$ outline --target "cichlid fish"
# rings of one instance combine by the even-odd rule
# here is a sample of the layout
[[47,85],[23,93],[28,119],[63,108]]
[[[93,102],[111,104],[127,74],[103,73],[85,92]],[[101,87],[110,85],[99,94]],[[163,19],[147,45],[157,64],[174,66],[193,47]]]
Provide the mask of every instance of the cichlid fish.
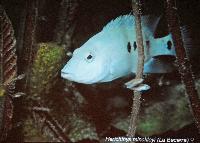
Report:
[[[136,72],[138,55],[137,52],[136,34],[135,27],[134,16],[130,15],[125,15],[117,18],[106,25],[103,30],[92,37],[84,44],[79,48],[74,51],[72,57],[67,63],[61,71],[61,77],[73,81],[80,83],[89,84],[112,81],[116,79],[127,75]],[[171,34],[161,38],[154,38],[154,34],[159,21],[161,17],[151,16],[142,16],[142,22],[143,40],[145,51],[145,58],[144,73],[166,73],[172,71],[172,66],[164,62],[154,58],[153,57],[161,55],[166,55],[175,56],[175,50]]]

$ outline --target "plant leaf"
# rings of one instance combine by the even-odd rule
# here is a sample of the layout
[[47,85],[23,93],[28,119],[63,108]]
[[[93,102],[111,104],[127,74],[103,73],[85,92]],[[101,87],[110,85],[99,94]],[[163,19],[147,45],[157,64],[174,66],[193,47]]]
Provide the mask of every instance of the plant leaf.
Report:
[[0,130],[0,141],[2,141],[6,140],[7,135],[9,131],[12,127],[13,107],[11,96],[14,92],[15,86],[15,82],[12,80],[16,77],[17,71],[16,63],[17,59],[15,52],[16,51],[15,46],[16,41],[14,35],[14,31],[11,22],[3,8],[0,5]]

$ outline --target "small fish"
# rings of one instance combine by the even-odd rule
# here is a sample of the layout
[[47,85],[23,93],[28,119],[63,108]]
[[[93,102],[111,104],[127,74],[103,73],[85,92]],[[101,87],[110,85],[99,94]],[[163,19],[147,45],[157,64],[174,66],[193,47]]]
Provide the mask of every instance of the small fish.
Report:
[[[79,48],[74,51],[72,57],[67,63],[61,71],[61,77],[73,81],[80,83],[89,84],[104,82],[108,82],[116,79],[136,72],[138,56],[137,50],[136,35],[135,27],[134,16],[130,15],[125,15],[117,18],[106,25],[103,30],[98,33],[92,37],[84,44]],[[166,55],[175,56],[175,51],[173,42],[171,34],[161,38],[154,38],[154,34],[159,21],[161,17],[155,16],[142,16],[142,25],[145,53],[145,58],[144,73],[165,73],[170,72],[174,69],[169,65],[163,66],[167,64],[161,60],[156,59],[152,58],[161,55]]]
[[26,94],[22,92],[18,92],[16,93],[11,97],[18,98],[26,95]]

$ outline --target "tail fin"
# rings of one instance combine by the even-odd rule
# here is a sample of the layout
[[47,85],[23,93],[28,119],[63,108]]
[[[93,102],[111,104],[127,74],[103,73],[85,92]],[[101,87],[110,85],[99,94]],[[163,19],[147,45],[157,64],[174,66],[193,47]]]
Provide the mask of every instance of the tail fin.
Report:
[[142,16],[142,22],[143,28],[147,28],[145,29],[150,32],[151,35],[152,33],[153,37],[157,28],[157,26],[160,20],[161,16],[151,15],[144,15],[146,16]]
[[183,26],[180,28],[181,30],[182,37],[184,46],[186,51],[186,53],[189,58],[193,58],[197,53],[198,51],[199,53],[199,49],[200,43],[197,36],[193,35],[192,30],[193,29],[189,26],[185,26],[187,25]]

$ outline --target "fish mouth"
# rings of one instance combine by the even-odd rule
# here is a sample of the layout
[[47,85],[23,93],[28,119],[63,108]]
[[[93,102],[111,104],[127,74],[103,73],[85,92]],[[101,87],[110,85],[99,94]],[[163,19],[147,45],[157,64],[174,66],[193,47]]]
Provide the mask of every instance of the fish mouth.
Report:
[[61,72],[61,77],[65,79],[71,80],[73,76],[73,74],[69,73]]
[[61,72],[61,77],[70,81],[72,81],[85,84],[91,84],[94,82],[86,82],[84,79],[78,78],[73,74],[71,73]]

